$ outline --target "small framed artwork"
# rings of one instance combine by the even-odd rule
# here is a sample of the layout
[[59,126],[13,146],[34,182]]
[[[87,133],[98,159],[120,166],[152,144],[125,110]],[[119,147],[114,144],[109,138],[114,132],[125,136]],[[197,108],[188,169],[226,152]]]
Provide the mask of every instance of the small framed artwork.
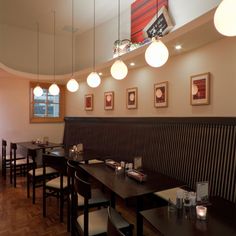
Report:
[[93,110],[93,94],[88,94],[86,95],[85,96],[85,109],[86,111],[90,111]]
[[155,84],[154,85],[154,106],[158,108],[160,108],[167,107],[168,105],[168,82],[166,81],[167,82],[163,82]]
[[108,92],[105,92],[104,95],[104,109],[107,110],[113,110],[114,108],[114,92],[112,91]]
[[137,89],[136,87],[134,88],[128,88],[126,91],[126,97],[127,109],[136,109],[137,107]]
[[208,105],[210,101],[210,74],[209,72],[207,73],[200,74],[192,76],[191,75],[190,91],[191,105]]

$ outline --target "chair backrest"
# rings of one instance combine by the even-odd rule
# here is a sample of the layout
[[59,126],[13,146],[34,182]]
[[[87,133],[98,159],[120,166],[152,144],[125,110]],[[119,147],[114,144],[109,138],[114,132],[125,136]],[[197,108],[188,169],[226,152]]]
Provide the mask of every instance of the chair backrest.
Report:
[[2,139],[2,158],[6,158],[6,154],[7,142],[6,140]]
[[67,174],[67,170],[66,159],[64,157],[58,156],[47,154],[43,154],[43,167],[47,167],[48,166],[53,168],[59,172],[60,174],[65,175]]
[[17,144],[16,143],[12,143],[11,141],[10,146],[10,162],[12,160],[16,161],[16,156]]
[[80,195],[84,197],[84,227],[83,234],[84,236],[88,236],[88,231],[89,213],[88,215],[89,211],[88,202],[91,197],[91,184],[81,179],[76,172],[75,177],[75,191],[80,194]]
[[108,210],[108,218],[107,233],[108,236],[126,236],[116,227],[112,218],[112,209],[109,205]]

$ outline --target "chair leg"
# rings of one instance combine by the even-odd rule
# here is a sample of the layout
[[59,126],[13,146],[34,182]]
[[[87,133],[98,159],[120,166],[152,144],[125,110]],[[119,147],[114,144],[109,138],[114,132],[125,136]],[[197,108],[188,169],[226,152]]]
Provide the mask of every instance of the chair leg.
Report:
[[14,176],[14,186],[16,189],[16,166],[14,164],[13,178]]
[[35,187],[36,189],[35,185],[35,181],[33,180],[32,179],[32,186],[33,184],[32,188],[33,190],[32,197],[32,201],[34,205],[35,203]]
[[64,200],[64,195],[62,191],[60,194],[60,222],[63,222],[63,214]]
[[71,208],[70,210],[71,206],[69,197],[68,196],[67,205],[67,232],[70,232],[71,228]]
[[12,184],[12,164],[10,162],[10,184]]
[[44,187],[43,190],[43,217],[46,217],[46,192]]

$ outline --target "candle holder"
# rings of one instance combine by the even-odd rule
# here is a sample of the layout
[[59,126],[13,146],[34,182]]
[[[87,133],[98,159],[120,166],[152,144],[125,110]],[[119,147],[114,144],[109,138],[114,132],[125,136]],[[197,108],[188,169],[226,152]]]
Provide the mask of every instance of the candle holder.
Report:
[[198,205],[200,206],[196,206],[196,209],[197,219],[202,220],[206,220],[207,211],[207,207],[202,206]]

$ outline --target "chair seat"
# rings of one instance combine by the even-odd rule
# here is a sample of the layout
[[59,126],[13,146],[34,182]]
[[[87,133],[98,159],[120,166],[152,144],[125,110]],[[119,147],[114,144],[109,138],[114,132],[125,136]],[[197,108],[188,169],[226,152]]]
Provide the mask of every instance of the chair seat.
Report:
[[[109,202],[109,200],[105,195],[100,189],[92,189],[92,197],[93,198],[89,199],[89,205],[94,205],[104,202],[104,204],[107,202]],[[84,206],[84,198],[79,194],[77,194],[78,198],[78,206]]]
[[[107,227],[108,215],[107,208],[103,208],[103,209],[95,211],[89,212],[89,235],[96,235],[101,234],[107,232]],[[120,229],[129,227],[129,223],[117,212],[118,211],[112,210],[112,218],[116,227]],[[77,218],[77,223],[79,224],[83,231],[84,231],[84,216],[82,215]]]
[[[55,178],[47,182],[46,181],[46,186],[49,187],[57,189],[60,189],[60,177],[56,177],[58,178]],[[67,186],[67,177],[65,176],[63,176],[63,189],[67,188],[68,184]]]
[[[35,175],[36,177],[43,176],[43,167],[39,167],[41,168],[36,168],[35,171]],[[48,175],[53,174],[58,172],[54,169],[50,167],[46,167],[46,175]],[[30,170],[28,173],[33,176],[33,170]]]
[[[16,159],[24,159],[25,157],[25,156],[19,153],[16,154]],[[6,160],[8,160],[9,162],[10,158],[10,154],[7,154],[6,156]]]
[[[16,166],[25,165],[27,165],[27,158],[23,158],[25,159],[20,159],[16,160]],[[33,162],[33,160],[31,159],[29,159],[29,163],[32,164]],[[12,161],[12,165],[14,165],[14,161]]]

